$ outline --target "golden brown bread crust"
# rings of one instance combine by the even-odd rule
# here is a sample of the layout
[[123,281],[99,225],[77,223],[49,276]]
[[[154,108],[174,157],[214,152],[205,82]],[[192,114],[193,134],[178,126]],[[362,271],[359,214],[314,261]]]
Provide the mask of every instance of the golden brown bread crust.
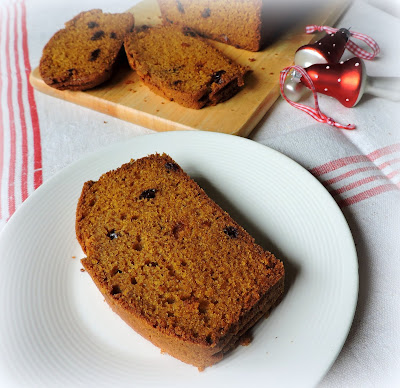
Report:
[[124,36],[131,31],[134,25],[134,16],[130,13],[113,14],[105,13],[98,9],[94,9],[79,14],[65,24],[65,28],[55,33],[44,48],[39,67],[40,74],[46,84],[60,90],[84,90],[92,88],[104,82],[110,78],[122,47]]
[[283,294],[284,280],[284,268],[282,263],[255,243],[251,236],[217,205],[205,193],[169,156],[155,154],[126,164],[101,176],[97,182],[91,181],[85,183],[78,203],[76,215],[76,236],[88,258],[82,260],[83,265],[113,310],[135,330],[164,351],[185,362],[196,366],[201,369],[214,364],[223,358],[224,354],[237,345],[242,335],[273,307],[278,303]]
[[170,26],[158,26],[154,27],[143,27],[126,36],[124,46],[130,66],[135,70],[141,79],[151,90],[169,100],[174,101],[186,107],[198,109],[208,105],[215,105],[230,98],[236,94],[244,84],[244,75],[248,72],[248,68],[236,64],[200,37],[196,36],[190,31],[183,32]]

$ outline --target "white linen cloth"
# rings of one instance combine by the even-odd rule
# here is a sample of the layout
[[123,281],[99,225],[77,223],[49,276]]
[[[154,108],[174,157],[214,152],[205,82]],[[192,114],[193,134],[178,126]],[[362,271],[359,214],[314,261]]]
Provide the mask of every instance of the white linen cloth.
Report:
[[[359,301],[351,331],[341,353],[319,387],[400,387],[400,238],[400,103],[365,95],[357,106],[351,109],[345,108],[332,98],[319,96],[321,111],[341,123],[354,123],[358,128],[351,132],[318,123],[280,98],[260,122],[249,137],[255,141],[275,149],[292,158],[315,175],[333,195],[348,221],[357,247],[360,281]],[[121,12],[131,7],[135,1],[73,0],[58,2],[46,0],[26,1],[1,0],[0,5],[0,151],[1,180],[0,193],[0,231],[12,214],[35,188],[69,164],[102,147],[153,131],[31,90],[27,82],[29,71],[38,65],[43,47],[54,32],[62,27],[64,22],[84,10],[100,8],[108,12]],[[396,1],[358,0],[347,10],[335,27],[346,27],[373,37],[380,45],[381,53],[374,61],[365,61],[368,76],[400,76],[399,46],[400,26],[400,12]],[[305,103],[312,104],[309,98]]]

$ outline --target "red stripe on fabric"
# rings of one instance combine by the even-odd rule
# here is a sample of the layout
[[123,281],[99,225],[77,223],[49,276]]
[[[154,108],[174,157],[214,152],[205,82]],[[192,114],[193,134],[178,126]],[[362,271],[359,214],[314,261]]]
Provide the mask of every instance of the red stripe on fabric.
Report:
[[363,185],[377,180],[386,179],[386,176],[382,175],[379,175],[375,176],[370,176],[351,183],[340,188],[335,190],[336,189],[329,190],[329,192],[333,195],[337,195],[341,194],[345,192],[361,186]]
[[400,162],[400,158],[396,158],[391,160],[390,160],[383,163],[378,166],[381,170],[382,169],[384,168]]
[[[3,159],[5,155],[4,136],[5,125],[4,127],[3,124],[3,104],[0,104],[0,159],[0,219],[4,218],[3,217],[2,204],[2,184],[3,170],[4,166],[3,163]],[[3,86],[2,80],[2,76],[1,75],[4,74],[1,67],[1,63],[0,61],[0,93],[1,93]],[[3,13],[1,9],[0,10],[0,26],[2,26],[4,22],[3,19]],[[1,52],[1,46],[0,47],[0,54]],[[0,43],[1,45],[1,40],[0,39]]]
[[7,87],[7,103],[9,112],[10,132],[10,153],[9,170],[8,193],[8,199],[9,217],[13,214],[15,210],[15,178],[16,156],[16,144],[15,121],[14,111],[12,98],[11,71],[10,46],[10,33],[11,29],[10,22],[9,8],[7,8],[6,29],[6,43],[5,47],[6,51],[5,55],[6,59],[6,70],[8,75],[9,75],[8,79],[9,81]]
[[356,195],[349,197],[337,202],[339,207],[343,208],[347,206],[352,205],[359,202],[364,200],[389,191],[398,190],[398,186],[394,184],[388,184],[384,185],[381,185],[365,191]]
[[358,168],[347,172],[330,179],[323,182],[322,185],[326,186],[330,185],[357,174],[362,172],[369,171],[379,171],[378,167],[374,166],[368,166],[366,167]]
[[[21,146],[22,150],[21,183],[21,198],[23,202],[28,196],[28,150],[27,133],[27,129],[25,115],[22,92],[22,82],[21,71],[19,63],[18,35],[17,22],[15,22],[14,27],[14,42],[15,64],[16,68],[17,88],[17,97],[19,109],[19,113],[21,124]],[[17,3],[14,4],[15,20],[17,21],[18,17]]]
[[369,154],[368,155],[368,156],[371,160],[375,160],[385,155],[398,151],[400,151],[400,144],[393,144],[377,150]]
[[[400,150],[400,144],[394,144],[376,150],[367,155],[360,155],[350,156],[338,159],[324,164],[316,167],[309,171],[316,177],[327,173],[350,164],[356,163],[373,161],[383,156],[396,152]],[[394,159],[394,160],[382,164],[378,166],[381,169],[393,163],[397,163],[400,159]]]
[[364,162],[367,162],[371,160],[366,156],[364,155],[355,155],[357,156],[352,156],[346,157],[329,162],[322,165],[314,168],[309,171],[315,176],[319,176],[335,170],[339,168],[343,167],[349,164]]
[[29,76],[31,72],[31,67],[29,59],[29,54],[27,38],[27,33],[26,10],[25,1],[21,2],[22,30],[22,38],[25,72],[27,83],[27,88],[29,105],[33,131],[34,157],[34,187],[35,189],[41,185],[43,180],[42,169],[42,158],[41,139],[39,121],[33,89],[29,81]]
[[390,179],[399,174],[400,174],[400,170],[395,170],[391,172],[392,173],[387,174],[387,177]]

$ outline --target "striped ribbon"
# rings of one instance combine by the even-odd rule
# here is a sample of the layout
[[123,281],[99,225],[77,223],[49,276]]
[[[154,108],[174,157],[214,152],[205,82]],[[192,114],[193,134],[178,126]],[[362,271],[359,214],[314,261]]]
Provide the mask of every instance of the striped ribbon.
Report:
[[28,81],[31,68],[29,57],[25,0],[0,2],[0,224],[3,225],[15,211],[18,206],[42,183],[42,166],[41,141],[38,114],[33,89]]
[[[380,49],[376,41],[367,35],[361,33],[355,32],[350,30],[351,36],[366,43],[372,50],[372,53],[369,52],[363,49],[351,40],[348,40],[346,47],[350,52],[354,54],[354,55],[363,59],[370,60],[376,57],[379,53]],[[305,32],[308,34],[312,33],[316,31],[324,31],[328,33],[334,33],[338,31],[338,29],[327,26],[310,25],[305,27]]]
[[[355,129],[355,125],[351,124],[343,125],[335,121],[331,118],[322,113],[319,107],[317,93],[314,85],[310,77],[306,71],[302,67],[295,65],[284,68],[280,74],[280,89],[282,96],[288,103],[294,107],[303,111],[312,117],[317,121],[321,123],[325,123],[335,127],[350,130]],[[285,94],[284,87],[285,81],[288,75],[291,70],[296,70],[301,74],[308,86],[311,90],[313,94],[314,100],[315,108],[314,108],[301,104],[291,101]]]

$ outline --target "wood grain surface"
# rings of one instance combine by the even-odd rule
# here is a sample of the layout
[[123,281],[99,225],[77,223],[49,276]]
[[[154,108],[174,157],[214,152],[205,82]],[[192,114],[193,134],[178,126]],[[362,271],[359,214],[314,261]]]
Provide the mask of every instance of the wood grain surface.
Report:
[[[308,17],[289,31],[280,36],[276,41],[260,52],[251,52],[216,42],[210,41],[229,57],[238,63],[250,67],[252,71],[245,77],[245,86],[237,95],[225,102],[198,110],[183,107],[156,95],[143,85],[134,71],[130,69],[127,63],[121,63],[110,80],[96,88],[86,91],[60,91],[46,85],[40,76],[38,68],[34,69],[30,76],[31,85],[39,91],[47,94],[157,131],[180,130],[205,130],[243,136],[247,137],[279,96],[279,74],[283,68],[292,64],[296,49],[303,45],[319,39],[322,35],[304,34],[304,27],[309,24],[326,25],[332,26],[348,6],[348,2],[341,1],[336,3],[329,2],[326,8]],[[144,0],[129,10],[135,16],[135,26],[157,24],[161,22],[159,9],[156,0]]]

